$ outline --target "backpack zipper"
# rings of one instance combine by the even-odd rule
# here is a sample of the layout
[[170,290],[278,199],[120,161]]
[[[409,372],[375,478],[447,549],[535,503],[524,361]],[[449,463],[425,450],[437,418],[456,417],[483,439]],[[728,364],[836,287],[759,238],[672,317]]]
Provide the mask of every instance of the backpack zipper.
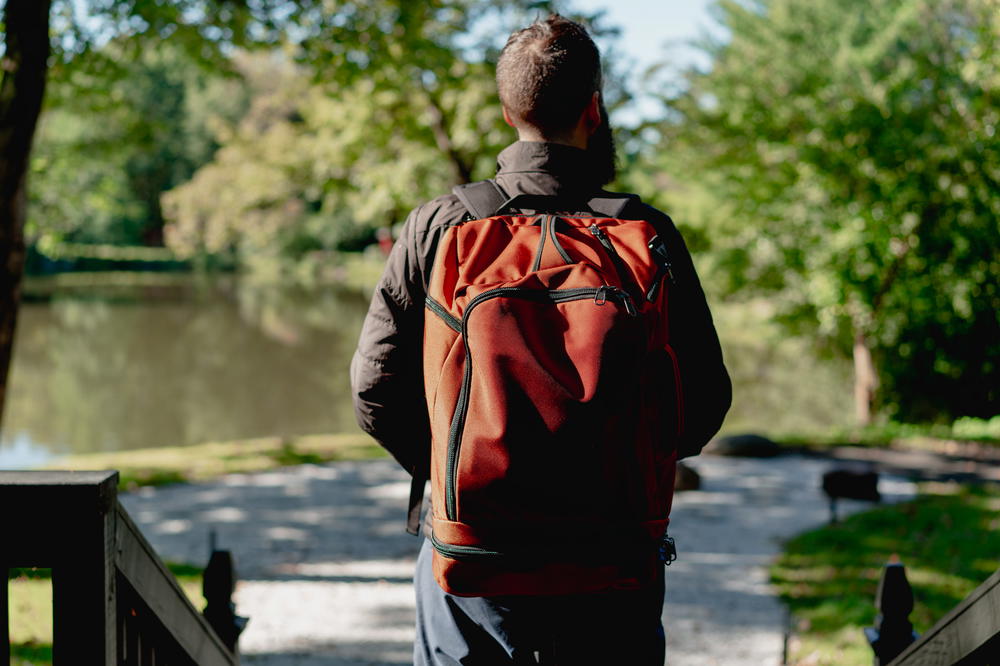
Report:
[[612,537],[609,543],[605,542],[603,551],[596,551],[593,543],[582,546],[578,543],[573,544],[541,542],[536,538],[521,541],[508,549],[498,550],[494,547],[473,546],[450,544],[439,540],[435,534],[431,532],[430,539],[432,547],[440,554],[450,559],[466,561],[508,559],[509,560],[528,560],[536,562],[540,559],[547,561],[557,558],[561,560],[567,559],[566,550],[578,555],[580,550],[585,550],[591,555],[604,556],[609,561],[613,561],[616,554],[647,551],[656,555],[660,561],[668,565],[676,558],[676,550],[670,551],[673,546],[673,539],[664,534],[661,538],[644,542],[633,538]]
[[559,254],[566,264],[570,264],[574,263],[572,259],[559,241],[557,235],[556,224],[563,218],[553,217],[550,222],[549,227],[549,235],[552,243]]
[[535,257],[531,271],[538,271],[541,266],[542,257],[547,238],[551,241],[555,249],[566,264],[570,264],[574,263],[573,261],[557,238],[555,226],[560,218],[553,215],[548,215],[543,218],[540,230],[540,239],[536,250]]
[[503,557],[505,553],[499,551],[478,547],[447,544],[438,540],[436,536],[432,532],[431,537],[432,546],[440,553],[448,558],[457,560],[466,559],[489,558]]
[[630,284],[634,283],[630,271],[617,251],[614,245],[606,233],[596,223],[587,228],[591,233],[599,242],[609,254],[623,288],[627,289]]
[[531,271],[538,271],[540,267],[548,230],[552,216],[547,214],[542,220],[540,227],[540,234],[539,243],[537,247],[534,260]]
[[456,482],[457,464],[468,407],[468,399],[472,376],[472,361],[468,335],[468,319],[472,311],[482,302],[498,297],[511,296],[554,303],[560,303],[593,298],[596,305],[601,306],[607,302],[609,296],[621,301],[630,316],[636,316],[637,310],[628,293],[617,287],[609,285],[594,288],[590,287],[549,290],[545,291],[521,287],[499,287],[482,293],[473,298],[467,305],[461,321],[461,331],[465,348],[465,364],[462,383],[449,432],[445,487],[445,505],[447,518],[453,521],[457,520]]
[[460,320],[452,315],[444,306],[438,303],[428,295],[425,299],[425,306],[440,318],[451,328],[457,332],[461,333],[462,329]]

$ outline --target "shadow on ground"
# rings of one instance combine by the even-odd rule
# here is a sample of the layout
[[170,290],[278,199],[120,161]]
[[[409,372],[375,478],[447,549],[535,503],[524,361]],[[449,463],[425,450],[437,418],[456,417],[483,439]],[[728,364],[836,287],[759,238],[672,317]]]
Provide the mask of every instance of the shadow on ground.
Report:
[[[145,489],[123,497],[123,502],[163,558],[204,564],[208,558],[209,529],[217,532],[219,546],[235,553],[240,580],[236,596],[239,612],[252,618],[240,643],[245,663],[270,665],[411,664],[414,609],[412,574],[420,541],[403,531],[409,477],[388,460],[301,466],[251,475],[234,475],[212,483]],[[704,456],[691,462],[703,477],[702,489],[677,496],[670,531],[677,539],[681,558],[667,570],[667,599],[664,612],[670,666],[726,664],[776,664],[780,660],[785,616],[767,581],[767,567],[785,539],[827,520],[827,504],[819,492],[819,478],[831,462],[795,456],[756,460]],[[843,513],[867,506],[858,502],[844,502]],[[892,488],[882,489],[891,501]]]
[[245,664],[400,664],[412,662],[413,616],[412,574],[420,541],[404,532],[405,505],[409,490],[408,476],[390,462],[377,462],[306,465],[263,473],[229,476],[217,482],[146,489],[123,497],[123,502],[162,558],[197,563],[207,562],[210,530],[216,531],[218,546],[233,551],[240,579],[235,597],[239,612],[252,618],[240,642]]

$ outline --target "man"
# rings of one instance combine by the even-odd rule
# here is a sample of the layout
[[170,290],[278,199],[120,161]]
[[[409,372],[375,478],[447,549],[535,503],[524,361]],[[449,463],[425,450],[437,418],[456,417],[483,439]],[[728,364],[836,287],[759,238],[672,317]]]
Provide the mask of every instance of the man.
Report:
[[[664,589],[661,569],[639,589],[559,596],[460,597],[447,594],[436,584],[431,571],[431,547],[425,538],[416,568],[417,628],[414,656],[416,664],[589,663],[663,664],[664,636],[660,619]],[[600,188],[615,177],[614,147],[601,94],[600,52],[582,26],[555,14],[511,35],[496,66],[498,91],[506,121],[517,130],[519,140],[500,153],[495,181],[506,195],[554,195],[565,201],[587,201],[605,192]],[[429,421],[424,396],[422,349],[426,296],[436,249],[446,229],[468,219],[466,208],[455,195],[445,195],[415,209],[408,217],[374,295],[351,370],[357,417],[362,428],[373,435],[410,473],[426,479],[430,446]],[[674,278],[669,300],[670,342],[676,353],[684,396],[684,433],[677,444],[679,457],[696,455],[718,429],[730,404],[731,387],[710,313],[688,252],[670,218],[649,206],[636,202],[628,218],[648,220],[670,247]]]

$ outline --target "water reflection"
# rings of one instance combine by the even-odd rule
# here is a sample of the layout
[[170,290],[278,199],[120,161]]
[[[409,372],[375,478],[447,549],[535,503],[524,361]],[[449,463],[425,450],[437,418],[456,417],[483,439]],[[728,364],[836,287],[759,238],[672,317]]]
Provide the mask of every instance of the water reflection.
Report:
[[54,294],[51,300],[25,303],[21,311],[0,449],[8,459],[15,448],[60,452],[84,452],[199,443],[211,440],[349,430],[355,427],[350,405],[347,367],[367,305],[367,295],[355,291],[330,288],[318,292],[216,285],[207,289],[186,285],[168,289],[123,289]]
[[[170,283],[61,290],[28,301],[22,307],[0,447],[0,467],[34,466],[53,453],[99,451],[192,444],[215,440],[355,430],[349,392],[348,365],[367,306],[368,293],[344,288],[314,290],[252,287],[231,282],[200,284],[173,276]],[[771,323],[768,307],[733,305],[713,308],[734,383],[734,403],[724,431],[801,432],[849,423],[851,403],[850,363],[843,359],[819,358],[808,340],[792,339]]]

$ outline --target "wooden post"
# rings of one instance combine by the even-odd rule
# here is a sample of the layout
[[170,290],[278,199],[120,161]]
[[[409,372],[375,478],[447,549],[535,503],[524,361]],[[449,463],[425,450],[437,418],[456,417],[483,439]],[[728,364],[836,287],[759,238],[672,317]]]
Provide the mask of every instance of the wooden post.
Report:
[[116,664],[117,626],[115,595],[114,540],[114,512],[110,511],[82,522],[75,538],[79,549],[72,561],[63,561],[53,566],[53,666],[80,663],[80,655],[94,655],[88,663],[111,665]]
[[4,561],[0,559],[0,571],[3,575],[2,583],[3,587],[0,591],[0,666],[10,666],[10,655],[11,651],[9,631],[9,569]]
[[[187,598],[183,590],[117,500],[117,472],[30,471],[26,472],[0,471],[0,506],[18,508],[5,514],[4,532],[18,535],[18,539],[5,541],[0,556],[3,562],[52,567],[53,574],[54,666],[83,663],[95,666],[140,662],[192,666],[234,666],[238,661]],[[0,666],[8,666],[5,657]]]
[[30,472],[0,471],[0,506],[19,507],[6,516],[5,532],[18,535],[18,540],[6,545],[3,556],[6,561],[41,566],[51,566],[53,571],[53,665],[84,663],[98,665],[115,663],[116,631],[114,596],[114,547],[118,473],[113,471],[85,472],[34,471]]

